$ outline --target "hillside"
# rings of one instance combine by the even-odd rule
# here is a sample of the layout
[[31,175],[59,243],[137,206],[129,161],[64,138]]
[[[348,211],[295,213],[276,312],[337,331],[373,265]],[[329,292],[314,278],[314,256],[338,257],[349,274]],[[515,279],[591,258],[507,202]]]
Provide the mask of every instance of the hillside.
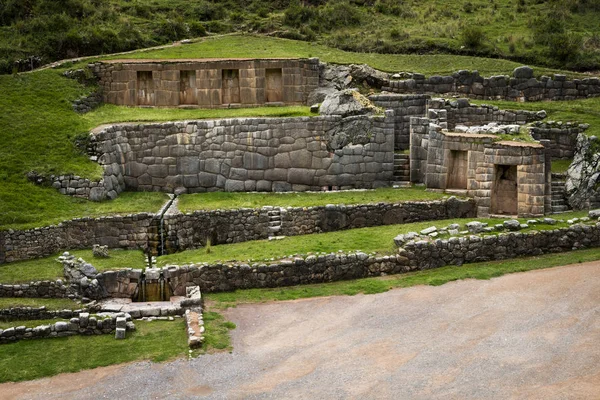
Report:
[[177,0],[7,0],[0,3],[0,72],[9,73],[15,70],[24,70],[59,59],[132,50],[202,36],[235,32],[250,32],[295,39],[350,51],[392,54],[456,54],[506,58],[525,63],[576,70],[598,70],[600,63],[600,38],[598,27],[600,4],[599,0],[458,0],[451,2],[436,0],[406,0],[401,2],[388,0],[280,0],[271,2],[262,0],[243,1]]

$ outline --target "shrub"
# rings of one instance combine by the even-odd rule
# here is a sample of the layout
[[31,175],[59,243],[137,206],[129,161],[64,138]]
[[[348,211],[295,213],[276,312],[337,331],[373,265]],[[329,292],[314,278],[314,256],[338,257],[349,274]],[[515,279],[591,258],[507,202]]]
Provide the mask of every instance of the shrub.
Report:
[[472,25],[467,25],[461,29],[460,36],[461,41],[464,46],[471,49],[476,49],[480,47],[483,43],[485,39],[485,35],[483,31],[480,27]]

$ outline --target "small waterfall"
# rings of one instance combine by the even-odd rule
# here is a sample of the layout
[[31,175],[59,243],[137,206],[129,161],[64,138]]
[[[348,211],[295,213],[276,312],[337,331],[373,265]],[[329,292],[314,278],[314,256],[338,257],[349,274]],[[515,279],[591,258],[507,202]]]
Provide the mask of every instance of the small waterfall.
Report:
[[136,302],[169,301],[173,294],[167,278],[164,277],[163,271],[157,268],[147,268],[142,275],[138,284],[138,290],[136,295],[132,301]]

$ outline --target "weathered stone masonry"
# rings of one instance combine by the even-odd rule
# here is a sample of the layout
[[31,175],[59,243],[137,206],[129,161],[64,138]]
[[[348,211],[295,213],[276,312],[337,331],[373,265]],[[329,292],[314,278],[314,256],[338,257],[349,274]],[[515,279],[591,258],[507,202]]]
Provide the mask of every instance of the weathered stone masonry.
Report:
[[[289,118],[246,118],[192,121],[156,124],[119,124],[94,131],[91,140],[95,145],[95,155],[105,171],[104,180],[108,198],[123,190],[170,191],[181,188],[191,193],[216,190],[235,191],[291,191],[318,190],[330,186],[342,188],[375,188],[389,185],[393,173],[394,123],[391,112],[386,112],[386,116],[360,116],[343,118],[336,116]],[[348,137],[346,132],[353,129],[362,133],[360,137]]]
[[542,76],[539,80],[534,77],[532,68],[521,67],[514,70],[512,77],[506,75],[484,78],[476,71],[461,70],[449,76],[432,76],[428,78],[421,74],[412,74],[411,79],[401,80],[390,80],[382,86],[382,90],[397,93],[457,94],[481,100],[538,101],[543,100],[572,100],[600,96],[600,78],[591,78],[567,80],[565,75],[556,74],[552,77]]
[[309,93],[319,86],[319,60],[315,59],[290,59],[172,60],[156,60],[152,61],[120,60],[105,61],[89,65],[94,73],[98,77],[104,101],[112,104],[134,106],[193,106],[205,108],[215,108],[237,106],[254,106],[268,104],[306,104]]
[[[71,249],[90,248],[95,244],[106,245],[110,248],[137,249],[146,249],[148,242],[156,239],[152,223],[155,219],[155,215],[146,213],[121,217],[87,218],[66,221],[56,226],[20,231],[0,231],[0,262],[9,262],[42,257]],[[395,204],[378,204],[297,208],[282,208],[282,224],[279,233],[287,236],[400,223],[439,219],[475,217],[475,204],[473,200],[450,199],[441,201],[406,202]],[[212,244],[220,244],[265,239],[270,235],[268,214],[272,206],[259,209],[199,211],[188,214],[166,215],[164,221],[164,240],[167,248],[173,250],[193,249],[205,245],[208,238]],[[64,298],[65,288],[58,297]]]

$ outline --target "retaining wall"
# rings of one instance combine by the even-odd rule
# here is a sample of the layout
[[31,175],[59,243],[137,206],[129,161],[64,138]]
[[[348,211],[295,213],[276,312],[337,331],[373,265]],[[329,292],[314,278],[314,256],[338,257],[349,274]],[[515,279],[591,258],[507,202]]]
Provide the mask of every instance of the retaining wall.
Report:
[[472,71],[462,70],[448,76],[432,76],[428,78],[421,74],[412,74],[411,79],[399,80],[389,80],[383,85],[382,90],[397,93],[457,94],[472,98],[484,100],[532,101],[551,100],[571,100],[600,96],[600,78],[589,78],[568,80],[565,75],[554,74],[553,77],[543,76],[538,79],[534,77],[533,70],[527,67],[521,67],[514,70],[513,77],[506,75],[494,76],[487,78],[480,76],[478,71]]
[[536,122],[531,126],[530,131],[534,139],[539,140],[550,140],[548,151],[553,159],[574,159],[577,142],[577,138],[579,134],[584,132],[588,129],[588,124],[580,124],[568,122],[567,123],[547,121],[549,122]]

